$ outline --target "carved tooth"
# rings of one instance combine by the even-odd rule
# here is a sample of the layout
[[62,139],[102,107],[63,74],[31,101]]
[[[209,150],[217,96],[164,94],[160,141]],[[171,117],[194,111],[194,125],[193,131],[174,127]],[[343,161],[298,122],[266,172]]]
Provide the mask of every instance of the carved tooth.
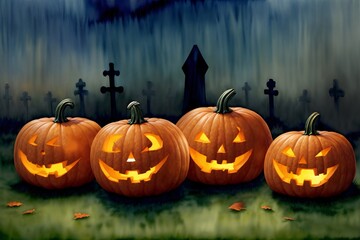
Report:
[[319,170],[316,168],[314,168],[313,171],[315,176],[318,176],[319,174]]

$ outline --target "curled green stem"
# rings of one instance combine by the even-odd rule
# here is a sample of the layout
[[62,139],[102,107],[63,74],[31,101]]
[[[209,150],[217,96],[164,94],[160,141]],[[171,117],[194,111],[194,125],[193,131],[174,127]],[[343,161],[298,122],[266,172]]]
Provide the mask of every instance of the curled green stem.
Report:
[[128,124],[132,125],[133,124],[141,124],[145,122],[147,122],[144,118],[140,107],[140,103],[136,101],[133,101],[128,104],[127,109],[131,110],[130,111],[131,116],[129,122],[128,120]]
[[218,113],[222,113],[222,114],[231,112],[232,111],[230,107],[228,105],[229,101],[236,93],[234,89],[229,89],[225,91],[224,91],[220,97],[219,98],[217,102],[215,112]]
[[304,135],[317,135],[319,134],[316,129],[315,126],[317,121],[320,116],[321,115],[317,112],[313,112],[308,118],[305,124],[305,130]]
[[68,107],[68,106],[73,109],[74,107],[74,102],[69,98],[65,98],[67,99],[63,99],[57,106],[55,112],[55,117],[54,122],[57,123],[63,123],[68,121],[68,120],[65,116],[64,112],[66,107]]

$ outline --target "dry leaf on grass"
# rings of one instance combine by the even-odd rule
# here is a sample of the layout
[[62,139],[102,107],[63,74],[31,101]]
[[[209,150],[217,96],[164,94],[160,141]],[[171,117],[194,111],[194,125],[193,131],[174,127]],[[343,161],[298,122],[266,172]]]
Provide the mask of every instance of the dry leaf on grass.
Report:
[[233,203],[233,204],[229,206],[229,209],[236,211],[239,211],[247,209],[245,208],[245,204],[242,202],[237,202]]
[[22,205],[22,203],[17,201],[11,201],[7,203],[7,207],[18,207]]
[[260,207],[262,208],[260,209],[262,209],[266,211],[273,211],[273,210],[270,206],[264,205]]
[[35,208],[27,210],[22,213],[24,215],[33,214],[35,212]]
[[84,213],[74,213],[74,218],[75,220],[80,219],[87,218],[91,215]]

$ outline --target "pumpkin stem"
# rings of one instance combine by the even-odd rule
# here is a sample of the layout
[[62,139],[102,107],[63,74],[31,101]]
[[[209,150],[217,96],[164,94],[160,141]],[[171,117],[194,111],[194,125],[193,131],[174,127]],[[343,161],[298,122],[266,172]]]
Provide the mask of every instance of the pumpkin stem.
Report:
[[147,122],[148,121],[144,119],[140,106],[140,103],[136,101],[133,101],[128,104],[127,109],[129,109],[131,113],[131,117],[129,121],[128,120],[128,124],[132,125],[133,124],[141,124],[145,122]]
[[316,122],[320,115],[318,112],[313,112],[308,118],[305,124],[305,130],[304,135],[317,135],[319,134],[316,129],[315,126]]
[[69,98],[65,98],[67,99],[63,99],[57,106],[55,112],[55,117],[54,122],[57,123],[63,123],[69,121],[65,116],[64,112],[66,107],[68,106],[72,108],[73,110],[74,106],[74,102]]
[[221,113],[223,114],[228,113],[232,111],[229,107],[228,104],[229,101],[236,93],[234,89],[229,89],[225,91],[224,91],[220,97],[219,98],[217,102],[216,108],[215,111],[217,113]]

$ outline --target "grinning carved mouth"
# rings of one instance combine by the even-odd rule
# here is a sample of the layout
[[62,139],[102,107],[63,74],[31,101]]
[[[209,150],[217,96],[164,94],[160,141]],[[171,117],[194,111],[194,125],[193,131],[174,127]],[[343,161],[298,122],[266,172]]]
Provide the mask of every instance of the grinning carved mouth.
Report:
[[318,187],[322,185],[328,181],[333,175],[337,169],[338,168],[338,164],[334,166],[330,167],[326,169],[325,173],[316,174],[316,169],[297,168],[296,173],[291,172],[288,172],[287,167],[284,165],[279,163],[273,159],[273,164],[276,172],[281,179],[283,181],[289,184],[290,184],[291,180],[295,181],[297,186],[303,186],[305,181],[309,182],[311,187]]
[[217,163],[217,160],[212,160],[209,162],[207,162],[207,157],[190,147],[190,153],[191,157],[196,164],[198,166],[199,166],[202,172],[209,173],[213,170],[216,171],[223,171],[227,170],[229,174],[230,173],[236,173],[247,161],[251,155],[252,153],[252,149],[248,151],[243,154],[236,157],[234,162],[230,163],[226,162],[229,160],[222,160],[221,164]]
[[65,161],[58,163],[46,165],[41,165],[35,164],[29,161],[26,155],[20,150],[19,149],[19,154],[21,162],[28,171],[29,172],[34,175],[38,175],[42,177],[48,177],[49,175],[53,175],[57,178],[58,178],[64,175],[68,172],[79,162],[80,158],[75,161],[69,165],[67,165],[67,161]]
[[137,170],[128,170],[127,169],[125,173],[119,173],[121,172],[115,170],[100,159],[99,160],[99,164],[102,171],[109,180],[114,182],[118,182],[121,180],[127,181],[125,180],[130,179],[132,184],[133,183],[139,183],[142,181],[150,181],[152,177],[152,175],[157,173],[165,163],[167,161],[168,157],[168,156],[163,159],[156,165],[152,167],[147,171],[143,173],[139,173],[139,171]]

